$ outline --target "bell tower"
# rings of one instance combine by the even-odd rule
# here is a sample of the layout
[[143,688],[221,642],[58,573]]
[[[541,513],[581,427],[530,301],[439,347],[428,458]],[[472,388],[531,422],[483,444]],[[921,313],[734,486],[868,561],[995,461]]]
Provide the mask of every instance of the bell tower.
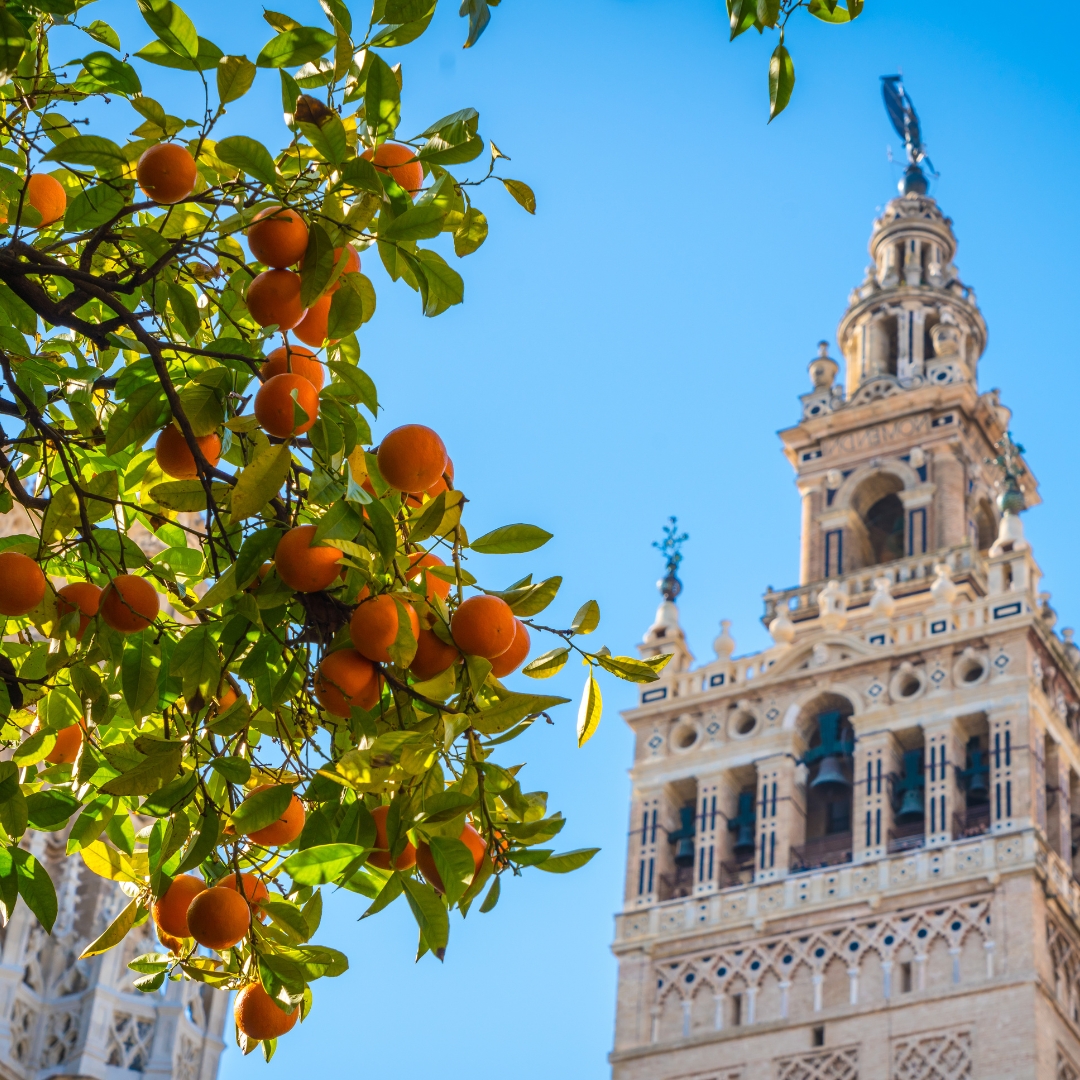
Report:
[[625,903],[615,923],[619,978],[613,1070],[615,1080],[1080,1080],[1080,865],[1073,807],[1080,801],[1080,652],[1067,629],[1060,634],[1019,514],[1038,501],[1038,489],[996,390],[980,392],[977,369],[988,335],[973,291],[958,275],[953,225],[928,192],[925,150],[911,101],[896,77],[884,80],[886,107],[909,152],[901,191],[873,224],[869,267],[838,326],[836,358],[821,342],[797,424],[779,433],[801,498],[800,581],[763,597],[771,647],[738,658],[726,620],[715,643],[716,658],[695,668],[668,576],[661,610],[640,648],[643,654],[677,653],[659,681],[642,687],[639,704],[624,715],[636,735]]

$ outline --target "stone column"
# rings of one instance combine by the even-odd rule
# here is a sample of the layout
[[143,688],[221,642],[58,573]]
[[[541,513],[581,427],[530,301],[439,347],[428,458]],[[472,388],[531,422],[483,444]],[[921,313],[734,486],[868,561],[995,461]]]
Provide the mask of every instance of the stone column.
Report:
[[737,813],[738,789],[727,772],[699,776],[696,821],[694,895],[715,892],[720,886],[720,870],[722,861],[730,861],[733,838],[727,827],[728,820]]
[[815,530],[813,525],[817,493],[821,490],[819,482],[806,480],[799,480],[797,486],[801,499],[800,585],[804,585],[818,579],[822,574],[817,571],[823,564],[823,555],[821,551],[821,538],[819,530]]
[[786,876],[790,869],[792,844],[802,844],[805,834],[805,816],[804,793],[795,783],[796,762],[792,754],[775,754],[757,761],[758,797],[756,832],[755,881],[770,881]]
[[887,731],[861,737],[856,744],[853,771],[854,786],[852,827],[853,839],[853,861],[857,863],[880,859],[887,854],[889,833],[893,823],[893,811],[890,796],[889,774],[899,773],[901,765],[900,748],[892,734]]
[[953,719],[949,718],[923,725],[924,737],[924,766],[926,801],[925,835],[927,847],[939,846],[948,842],[953,836],[953,817],[959,806],[955,766],[963,764],[961,733]]
[[934,513],[934,529],[932,545],[938,548],[954,547],[963,544],[967,537],[967,524],[965,478],[965,467],[957,456],[953,444],[935,449],[932,462],[932,474],[936,488],[933,501]]
[[646,907],[657,900],[661,872],[667,872],[670,858],[667,830],[670,809],[662,789],[652,789],[637,792],[632,803],[625,896],[628,903]]
[[1017,752],[1024,749],[1022,740],[1025,734],[1021,717],[1010,713],[992,713],[989,718],[989,757],[992,831],[1004,831],[1012,828],[1015,820],[1028,816],[1030,803],[1020,785],[1030,771],[1028,763],[1020,763],[1020,757],[1030,757],[1027,753],[1021,754]]

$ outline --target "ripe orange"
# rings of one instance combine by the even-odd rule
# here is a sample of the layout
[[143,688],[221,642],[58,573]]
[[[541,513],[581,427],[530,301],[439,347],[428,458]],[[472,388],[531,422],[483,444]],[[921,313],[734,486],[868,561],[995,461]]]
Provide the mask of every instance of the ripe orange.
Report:
[[73,764],[77,757],[83,741],[83,729],[81,724],[75,723],[56,732],[56,743],[45,759],[52,764]]
[[248,245],[254,258],[267,266],[280,269],[293,265],[304,255],[308,241],[308,228],[297,211],[278,206],[269,208],[259,213],[247,231]]
[[[254,413],[264,431],[281,439],[285,439],[307,432],[315,423],[318,417],[319,399],[317,390],[309,379],[297,373],[284,373],[273,376],[262,385],[256,395],[254,405]],[[294,389],[296,393],[295,403],[307,414],[308,419],[297,426],[293,394]]]
[[38,211],[42,218],[41,227],[49,225],[61,219],[66,211],[67,197],[65,189],[55,177],[42,173],[36,173],[29,176],[26,186],[25,201]]
[[461,657],[456,648],[443,642],[431,630],[421,629],[417,636],[417,650],[409,669],[418,681],[425,681],[442,673]]
[[299,1006],[295,1007],[291,1013],[287,1013],[278,1007],[259,982],[245,985],[238,993],[234,1003],[234,1019],[237,1029],[248,1038],[261,1041],[278,1038],[286,1034],[294,1027],[299,1015]]
[[415,198],[423,186],[424,177],[421,163],[415,160],[415,151],[410,147],[399,143],[384,142],[377,147],[373,155],[370,149],[363,152],[361,156],[368,161],[373,160],[377,170],[390,175],[398,185]]
[[378,468],[388,485],[400,491],[407,492],[425,491],[441,479],[447,463],[447,454],[443,442],[436,432],[423,425],[411,424],[396,428],[383,438],[377,454]]
[[0,552],[0,615],[16,617],[25,615],[38,606],[44,598],[46,586],[45,576],[35,561],[26,555],[12,551]]
[[275,550],[275,564],[279,577],[291,588],[298,592],[316,592],[326,589],[339,578],[341,569],[339,563],[342,553],[338,548],[320,546],[312,548],[311,541],[316,531],[316,525],[301,525],[286,532]]
[[[416,864],[427,881],[440,893],[444,892],[444,886],[438,871],[429,845],[422,841],[417,846]],[[466,823],[459,838],[469,849],[473,855],[474,863],[474,877],[481,867],[487,844],[477,830],[471,825]]]
[[76,610],[80,612],[79,627],[75,637],[82,637],[92,617],[98,613],[102,590],[90,582],[80,581],[70,583],[58,590],[57,611],[61,618]]
[[448,489],[447,483],[444,476],[448,476],[451,482],[454,478],[454,468],[452,460],[448,456],[444,474],[434,484],[423,492],[409,493],[406,497],[406,503],[410,506],[422,506],[425,497],[433,499]]
[[163,896],[157,899],[152,906],[152,917],[158,929],[173,937],[182,939],[192,936],[188,923],[187,915],[188,909],[193,899],[208,888],[202,878],[194,875],[182,875],[175,878]]
[[[260,906],[261,902],[269,898],[269,891],[261,879],[254,874],[240,873],[241,890],[257,917],[264,921],[266,917]],[[222,878],[216,883],[217,887],[236,890],[236,876],[234,872]]]
[[309,380],[318,392],[324,385],[325,369],[310,350],[302,346],[289,345],[278,347],[269,353],[260,370],[261,377],[266,381],[279,374],[290,373],[300,375]]
[[187,909],[186,916],[190,934],[200,945],[221,951],[232,947],[245,937],[250,927],[251,919],[251,909],[246,899],[234,889],[214,887],[199,892],[191,901]]
[[328,320],[330,307],[332,300],[329,292],[315,301],[308,309],[302,320],[295,327],[293,333],[303,342],[314,347],[321,347],[327,339],[328,333]]
[[529,652],[531,643],[527,628],[520,620],[515,619],[515,635],[508,649],[492,661],[491,673],[497,678],[502,678],[512,673],[523,663]]
[[238,699],[238,695],[234,688],[227,682],[218,699],[218,712],[223,713],[235,703]]
[[[392,663],[388,649],[393,645],[399,630],[401,614],[398,601],[389,595],[385,594],[362,601],[354,611],[350,621],[350,629],[353,645],[367,659],[381,663]],[[413,605],[401,602],[415,638],[419,631],[419,621]]]
[[[306,814],[303,804],[298,797],[294,794],[284,812],[279,819],[262,828],[246,834],[253,841],[267,847],[290,843],[298,837],[304,826]],[[267,789],[271,785],[261,785],[252,790],[252,795]]]
[[139,158],[136,168],[136,175],[139,185],[148,198],[159,204],[174,204],[186,200],[194,190],[197,179],[196,161],[185,147],[174,143],[162,143],[147,149]]
[[251,316],[260,326],[275,325],[282,331],[292,330],[304,317],[305,311],[300,298],[301,281],[299,275],[289,269],[271,269],[258,274],[248,286],[245,299]]
[[516,633],[516,621],[510,606],[498,596],[478,595],[466,599],[451,618],[451,632],[456,644],[464,653],[493,660],[509,649]]
[[[160,433],[155,446],[155,458],[163,473],[171,477],[182,480],[197,478],[198,474],[195,459],[182,433],[172,424],[168,424]],[[221,439],[215,432],[205,436],[197,437],[196,441],[203,455],[212,468],[220,461]]]
[[110,582],[103,591],[100,604],[100,613],[106,624],[122,633],[138,633],[152,624],[159,611],[159,597],[152,584],[144,578],[131,575],[119,575]]
[[450,583],[429,573],[424,575],[425,568],[446,565],[444,561],[434,554],[417,552],[409,555],[409,568],[406,575],[409,581],[419,583],[426,577],[426,586],[425,595],[429,601],[436,595],[443,599],[448,596],[451,588]]
[[[368,862],[375,867],[385,870],[391,869],[391,864],[386,822],[389,811],[389,805],[381,805],[372,811],[376,829],[376,837],[375,848],[368,857]],[[416,863],[416,850],[413,844],[407,840],[404,849],[394,861],[393,869],[400,871],[409,869]]]
[[370,710],[377,702],[381,692],[382,681],[373,663],[354,649],[341,649],[325,656],[319,666],[314,684],[315,696],[325,710],[336,716],[348,719],[352,706]]
[[157,935],[159,940],[173,955],[178,956],[183,952],[184,946],[184,941],[158,928]]

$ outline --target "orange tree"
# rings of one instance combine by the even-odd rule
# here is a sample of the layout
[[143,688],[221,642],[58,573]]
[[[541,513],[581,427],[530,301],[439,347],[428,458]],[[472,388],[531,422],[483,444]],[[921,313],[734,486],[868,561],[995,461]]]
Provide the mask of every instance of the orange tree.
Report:
[[[398,132],[403,74],[384,55],[425,32],[435,0],[379,0],[361,24],[341,0],[322,0],[325,27],[266,11],[273,35],[255,60],[221,53],[170,0],[138,0],[152,41],[126,59],[113,27],[84,17],[85,0],[8,0],[0,5],[0,419],[0,512],[21,503],[31,526],[0,541],[0,741],[10,750],[0,765],[0,903],[7,918],[20,896],[48,930],[57,910],[53,885],[25,843],[29,832],[67,829],[67,852],[124,889],[131,902],[85,955],[104,952],[150,916],[166,949],[132,961],[142,991],[182,977],[237,990],[237,1034],[246,1052],[262,1041],[266,1054],[311,1004],[310,982],[346,970],[343,953],[311,942],[320,922],[322,884],[369,896],[371,916],[403,895],[419,925],[419,953],[445,954],[451,909],[493,908],[505,872],[569,871],[586,863],[592,850],[555,854],[548,845],[565,823],[494,754],[564,698],[507,690],[501,680],[525,662],[535,635],[553,638],[553,647],[524,666],[526,676],[550,677],[574,654],[589,668],[578,719],[579,743],[594,732],[602,708],[595,668],[635,681],[653,681],[666,657],[643,662],[579,644],[600,621],[596,602],[585,603],[567,628],[536,621],[558,592],[559,577],[488,588],[469,572],[470,553],[530,552],[550,537],[539,527],[515,523],[470,540],[451,461],[437,432],[418,424],[395,427],[373,448],[369,422],[379,411],[375,383],[359,366],[358,330],[375,314],[376,290],[361,270],[360,251],[418,293],[426,317],[462,301],[462,277],[427,240],[460,258],[477,250],[489,228],[472,193],[494,179],[532,213],[531,189],[496,173],[501,153],[479,136],[477,111],[462,108],[408,138]],[[279,152],[230,129],[226,106],[251,90],[260,68],[277,70],[285,113]],[[142,90],[155,65],[185,70],[203,106],[201,121],[184,121]],[[68,114],[95,97],[132,110],[133,138],[122,145]],[[84,58],[65,69],[50,65],[50,38],[73,27],[94,39]],[[467,0],[471,45],[489,18],[484,0]],[[469,181],[452,172],[486,154],[488,163]]]

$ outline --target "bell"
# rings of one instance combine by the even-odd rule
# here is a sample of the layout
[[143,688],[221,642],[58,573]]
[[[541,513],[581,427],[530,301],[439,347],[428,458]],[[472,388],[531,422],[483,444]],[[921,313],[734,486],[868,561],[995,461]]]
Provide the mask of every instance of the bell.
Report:
[[967,790],[967,798],[969,806],[989,801],[989,780],[987,771],[977,771],[972,773]]
[[692,838],[684,838],[677,841],[674,854],[674,861],[675,865],[680,867],[693,866],[694,862],[694,846]]
[[755,836],[755,810],[754,806],[755,796],[753,792],[741,792],[738,798],[738,809],[736,817],[729,821],[728,829],[736,833],[732,851],[738,859],[754,853],[756,847]]
[[921,821],[925,818],[925,814],[922,789],[907,789],[903,794],[901,805],[895,816],[896,824],[904,824]]
[[753,823],[750,823],[740,823],[737,831],[733,849],[734,853],[738,856],[742,856],[755,851],[755,831]]
[[836,755],[828,755],[821,760],[816,776],[810,783],[810,787],[815,790],[820,790],[823,794],[832,791],[845,793],[851,789],[851,781],[844,775],[841,765],[841,759]]
[[694,844],[695,824],[694,819],[695,811],[693,805],[680,807],[680,828],[669,834],[669,838],[674,844],[673,862],[678,867],[692,867],[694,863]]

